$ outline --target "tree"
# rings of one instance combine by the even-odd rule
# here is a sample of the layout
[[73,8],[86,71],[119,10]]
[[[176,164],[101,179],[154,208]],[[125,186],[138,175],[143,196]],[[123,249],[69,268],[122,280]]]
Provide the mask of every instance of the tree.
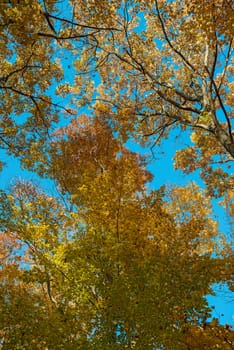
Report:
[[[233,42],[232,35],[233,9],[230,1],[165,1],[121,1],[109,2],[101,3],[94,1],[85,9],[86,1],[81,2],[79,16],[85,11],[87,21],[102,25],[109,23],[118,26],[118,32],[102,33],[96,37],[95,68],[92,58],[93,52],[85,47],[76,64],[77,71],[83,72],[76,77],[73,91],[78,97],[83,93],[84,99],[81,104],[89,98],[96,114],[105,116],[125,141],[129,137],[134,137],[143,143],[158,145],[165,140],[171,131],[181,129],[183,133],[191,137],[191,145],[176,153],[174,165],[187,173],[200,169],[202,178],[205,182],[209,195],[220,196],[226,195],[227,202],[233,195],[233,179],[228,169],[233,160],[234,154],[233,129],[232,123],[233,89],[231,78],[233,71]],[[88,75],[95,69],[101,82],[90,91],[90,87],[84,83]]]
[[228,350],[233,348],[234,342],[234,332],[229,325],[222,326],[218,325],[217,319],[214,318],[211,322],[208,322],[203,325],[203,327],[191,327],[185,335],[185,343],[188,347],[188,349],[199,350],[207,350],[215,348],[219,349]]
[[[42,156],[44,144],[51,136],[51,132],[61,116],[61,112],[70,115],[75,114],[69,102],[60,102],[51,97],[53,89],[64,77],[64,68],[69,69],[69,64],[65,64],[66,55],[72,55],[75,48],[71,41],[76,41],[76,51],[80,44],[89,47],[88,41],[89,37],[95,38],[95,34],[108,29],[100,28],[83,24],[72,19],[72,14],[74,10],[67,0],[65,4],[67,18],[60,16],[64,9],[59,1],[35,0],[1,0],[0,16],[1,52],[0,61],[1,65],[0,86],[0,94],[1,98],[0,109],[1,120],[0,125],[0,146],[9,153],[23,159],[24,166],[29,167],[30,163],[30,157],[38,159],[40,150]],[[69,92],[68,83],[63,91]]]
[[[230,204],[233,193],[233,178],[228,170],[232,163],[234,153],[232,124],[233,86],[231,79],[233,71],[233,45],[232,34],[233,12],[230,0],[208,1],[187,0],[181,1],[131,1],[80,1],[78,7],[75,1],[65,2],[66,12],[59,2],[33,0],[35,1],[5,1],[1,9],[2,55],[2,75],[0,79],[2,127],[0,137],[1,145],[10,152],[21,158],[25,167],[35,169],[34,165],[38,160],[45,161],[46,141],[51,135],[61,110],[68,114],[76,113],[72,107],[92,106],[93,115],[103,115],[124,140],[135,137],[143,143],[160,144],[169,134],[171,130],[181,129],[184,134],[191,136],[192,144],[175,154],[175,166],[186,172],[191,172],[200,169],[200,174],[206,185],[209,195],[225,196],[225,202]],[[69,98],[60,103],[52,100],[50,90],[56,79],[62,83],[57,86],[57,95]],[[61,80],[63,75],[73,64],[68,79],[65,83]],[[234,208],[229,208],[232,214]]]
[[[23,166],[54,180],[61,192],[61,198],[49,196],[30,183],[17,182],[10,192],[1,192],[0,204],[3,214],[0,219],[1,239],[0,301],[1,349],[121,349],[125,348],[187,350],[222,348],[229,350],[233,345],[233,333],[228,326],[220,326],[215,320],[209,321],[210,311],[205,296],[212,292],[213,283],[232,283],[233,256],[230,248],[218,230],[216,221],[212,217],[210,201],[212,197],[223,197],[232,214],[233,179],[228,168],[234,156],[231,106],[233,106],[231,75],[233,71],[232,6],[230,1],[179,1],[85,0],[65,2],[66,9],[63,13],[60,1],[5,0],[0,9],[0,29],[2,36],[2,73],[0,80],[1,105],[0,142],[6,151],[20,158]],[[145,169],[146,159],[126,148],[125,141],[135,138],[143,144],[160,145],[168,136],[171,130],[179,130],[191,139],[192,144],[175,154],[175,166],[188,173],[199,169],[206,184],[205,192],[194,184],[181,188],[149,190],[147,184],[153,176]],[[73,108],[91,106],[92,116],[74,117],[69,126],[54,131],[61,111],[71,115],[76,113]],[[73,73],[74,81],[63,82],[67,67]],[[64,98],[64,104],[50,96],[54,86],[58,95]]]
[[[98,100],[108,104],[119,124],[127,133],[131,131],[139,131],[144,135],[156,135],[162,137],[171,126],[178,125],[184,128],[198,129],[216,140],[233,159],[234,155],[230,108],[233,104],[231,92],[232,86],[230,80],[232,69],[231,61],[232,55],[232,28],[233,12],[229,1],[198,1],[154,1],[146,2],[138,1],[116,2],[107,10],[106,3],[100,5],[96,2],[91,3],[85,13],[90,13],[87,20],[92,22],[92,14],[95,8],[96,15],[93,20],[97,23],[119,23],[118,31],[107,36],[103,32],[96,40],[97,53],[96,57],[98,61],[96,67],[102,79],[97,91],[99,92]],[[84,69],[82,62],[87,66],[88,51],[84,46],[82,58],[77,60],[77,68]],[[80,9],[80,14],[84,9],[81,4]],[[108,10],[108,16],[102,16]]]
[[[1,116],[0,133],[0,137],[1,147],[6,149],[17,156],[23,155],[33,142],[39,144],[46,138],[50,126],[59,119],[47,91],[53,81],[59,81],[62,77],[62,71],[60,65],[54,61],[54,50],[51,45],[45,38],[40,35],[40,32],[47,32],[49,29],[39,1],[3,1],[1,4],[0,14],[1,18],[0,22],[1,40],[1,62],[0,91],[1,97],[0,112]],[[50,4],[48,9],[52,10],[55,6]]]
[[[64,193],[64,203],[41,192],[30,183],[17,183],[9,194],[5,194],[2,202],[7,210],[1,221],[2,234],[5,238],[3,242],[3,269],[1,273],[1,324],[2,350],[9,349],[13,346],[31,350],[34,343],[36,349],[124,349],[140,348],[152,350],[158,347],[165,349],[187,349],[188,338],[186,334],[195,328],[203,325],[204,317],[208,317],[210,312],[205,295],[211,292],[212,283],[230,280],[230,260],[228,247],[211,217],[209,200],[194,184],[184,188],[175,188],[168,192],[163,189],[149,192],[145,184],[152,178],[144,167],[144,159],[126,149],[113,135],[110,128],[103,119],[92,119],[84,116],[69,126],[59,130],[51,146],[51,172]],[[17,242],[21,242],[23,250],[18,251]],[[26,257],[26,265],[21,264]]]

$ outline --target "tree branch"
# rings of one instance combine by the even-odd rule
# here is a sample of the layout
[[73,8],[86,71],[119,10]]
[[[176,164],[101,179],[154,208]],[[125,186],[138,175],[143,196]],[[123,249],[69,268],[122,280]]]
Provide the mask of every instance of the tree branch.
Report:
[[20,68],[16,69],[5,76],[0,77],[0,81],[8,82],[6,81],[13,75],[20,72],[24,72],[26,69],[30,68],[34,69],[32,68],[40,68],[38,69],[42,68],[41,66],[37,65],[29,65],[29,63],[33,55],[33,53],[31,53],[31,54],[26,61],[25,65]]
[[205,65],[206,70],[209,75],[214,88],[215,92],[220,104],[220,106],[223,112],[227,122],[228,127],[228,131],[230,138],[231,142],[233,142],[232,129],[231,123],[226,110],[221,98],[219,91],[215,82],[209,71],[208,67],[206,66]]
[[59,36],[51,33],[47,33],[39,32],[37,33],[38,35],[39,36],[51,38],[58,40],[68,40],[75,39],[84,38],[88,37],[93,36],[101,31],[98,30],[96,31],[91,33],[83,34],[79,34],[71,36],[70,35],[66,36]]
[[66,111],[66,113],[71,114],[73,114],[69,108],[66,108],[59,104],[51,102],[51,101],[45,99],[45,98],[39,96],[31,95],[33,94],[28,94],[24,92],[10,86],[0,86],[0,89],[4,89],[12,91],[20,95],[28,98],[32,100],[32,101],[39,100],[40,100],[54,107],[56,107],[62,110]]
[[100,30],[115,31],[121,31],[120,29],[113,27],[100,27],[89,25],[81,24],[67,19],[58,17],[59,16],[52,15],[47,12],[43,12],[43,15],[48,17],[49,18],[55,19],[62,22],[70,24],[74,26],[75,26],[87,29],[92,29],[100,31]]
[[223,70],[221,77],[220,83],[218,87],[218,91],[220,91],[221,88],[223,83],[224,76],[225,76],[229,61],[229,60],[231,56],[232,49],[232,45],[233,39],[231,39],[229,45],[227,54],[225,58],[225,62]]
[[154,0],[158,16],[161,26],[164,36],[168,44],[173,51],[183,60],[187,67],[191,69],[193,72],[198,73],[196,69],[194,67],[185,57],[172,43],[168,36],[163,19],[160,13],[160,11],[158,5],[158,1],[156,0]]

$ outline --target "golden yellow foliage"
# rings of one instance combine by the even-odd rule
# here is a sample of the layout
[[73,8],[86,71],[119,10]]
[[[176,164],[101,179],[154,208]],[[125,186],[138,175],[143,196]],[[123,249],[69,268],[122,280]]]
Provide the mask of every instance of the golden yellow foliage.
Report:
[[[0,321],[3,350],[18,346],[30,350],[35,343],[35,349],[133,349],[154,349],[158,347],[177,350],[187,350],[188,343],[194,344],[194,336],[198,345],[201,338],[197,331],[210,313],[205,296],[210,293],[213,283],[229,282],[231,277],[230,266],[231,260],[228,246],[211,217],[211,207],[209,199],[194,183],[184,188],[176,187],[166,192],[163,188],[157,191],[149,191],[146,186],[152,175],[145,169],[144,160],[139,155],[128,150],[114,137],[108,124],[101,118],[92,120],[84,115],[58,131],[51,145],[50,176],[55,179],[63,194],[64,203],[42,192],[30,183],[18,181],[8,195],[3,193],[1,201],[5,208],[5,214],[1,221],[3,239],[1,249],[2,268],[0,278],[1,297],[0,302],[1,314]],[[207,335],[205,342],[219,346],[223,339]],[[225,329],[218,325],[217,332]],[[226,336],[231,341],[230,332]]]

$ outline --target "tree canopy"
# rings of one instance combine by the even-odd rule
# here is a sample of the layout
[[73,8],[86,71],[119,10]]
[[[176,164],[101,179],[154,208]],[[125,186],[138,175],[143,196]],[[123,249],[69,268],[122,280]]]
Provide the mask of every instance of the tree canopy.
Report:
[[[57,188],[57,195],[48,194],[30,181],[18,179],[8,190],[0,189],[0,296],[0,349],[45,350],[69,349],[210,350],[228,350],[233,348],[234,338],[231,325],[222,325],[214,316],[205,296],[213,293],[213,284],[226,284],[233,291],[233,253],[229,239],[221,231],[219,223],[212,213],[212,199],[221,198],[231,220],[233,216],[234,179],[230,169],[234,158],[233,108],[233,6],[230,0],[179,1],[153,0],[146,1],[120,0],[90,1],[4,0],[0,7],[1,61],[0,88],[0,145],[7,153],[20,159],[22,167],[34,171],[40,176],[53,180]],[[147,168],[147,158],[127,147],[127,141],[134,141],[156,152],[176,133],[190,139],[183,149],[175,150],[174,165],[186,174],[198,171],[204,183],[203,190],[194,181],[183,187],[175,185],[170,188],[163,186],[154,191],[151,186],[153,176]]]
[[[191,136],[191,145],[177,151],[175,157],[175,167],[187,173],[199,170],[210,194],[217,196],[226,196],[229,200],[233,195],[233,178],[227,170],[234,157],[233,126],[233,83],[231,78],[233,73],[233,49],[232,26],[234,13],[231,1],[225,0],[200,2],[195,0],[189,1],[121,1],[67,1],[63,2],[34,0],[26,1],[6,1],[1,6],[1,19],[2,75],[0,81],[2,122],[0,136],[1,146],[22,159],[24,166],[31,167],[30,156],[34,163],[40,156],[38,150],[43,149],[62,113],[70,115],[77,114],[82,106],[91,108],[92,114],[103,115],[124,140],[134,137],[143,144],[160,145],[160,141],[165,140],[172,130],[180,128],[184,134]],[[55,86],[60,99],[52,101],[51,88]],[[66,96],[66,101],[61,100]]]
[[[229,247],[211,216],[211,205],[208,198],[194,183],[184,188],[176,187],[170,191],[163,189],[147,192],[146,183],[152,176],[144,167],[144,160],[124,147],[113,135],[110,128],[104,121],[84,116],[69,126],[58,131],[52,149],[51,173],[61,188],[65,202],[41,192],[32,184],[25,182],[16,183],[11,192],[2,196],[5,214],[1,221],[2,237],[1,258],[2,262],[1,279],[1,333],[3,349],[10,349],[14,346],[24,349],[47,349],[133,349],[154,349],[161,347],[168,349],[187,349],[190,342],[195,349],[200,347],[200,333],[204,334],[204,349],[212,349],[214,342],[218,347],[225,346],[228,350],[232,345],[232,331],[221,326],[210,324],[207,331],[205,326],[211,311],[204,296],[212,292],[211,285],[217,282],[230,282],[232,260]],[[211,329],[215,331],[215,338],[210,336]]]

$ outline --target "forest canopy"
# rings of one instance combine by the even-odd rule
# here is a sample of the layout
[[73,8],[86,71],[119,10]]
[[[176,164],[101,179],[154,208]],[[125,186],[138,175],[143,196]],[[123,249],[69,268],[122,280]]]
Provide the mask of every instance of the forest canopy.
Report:
[[[222,232],[222,219],[213,214],[214,199],[219,199],[219,204],[226,212],[232,229],[234,184],[232,169],[234,157],[233,107],[233,33],[234,11],[232,2],[228,0],[181,1],[169,0],[136,1],[130,0],[66,0],[62,1],[32,0],[5,0],[0,3],[0,147],[6,154],[19,160],[22,168],[54,182],[57,192],[53,195],[28,180],[16,180],[9,189],[0,189],[0,291],[0,349],[45,350],[69,349],[210,350],[216,349],[227,350],[234,348],[233,328],[214,317],[206,296],[213,293],[213,285],[225,285],[233,291],[233,252],[230,241],[231,233]],[[173,164],[185,174],[194,174],[194,180],[183,187],[176,184],[152,189],[153,174],[148,170],[148,158],[127,145],[132,142],[157,154],[162,147],[172,148],[170,142],[176,134],[186,141],[182,148],[175,149]],[[202,188],[195,182],[199,178]]]

